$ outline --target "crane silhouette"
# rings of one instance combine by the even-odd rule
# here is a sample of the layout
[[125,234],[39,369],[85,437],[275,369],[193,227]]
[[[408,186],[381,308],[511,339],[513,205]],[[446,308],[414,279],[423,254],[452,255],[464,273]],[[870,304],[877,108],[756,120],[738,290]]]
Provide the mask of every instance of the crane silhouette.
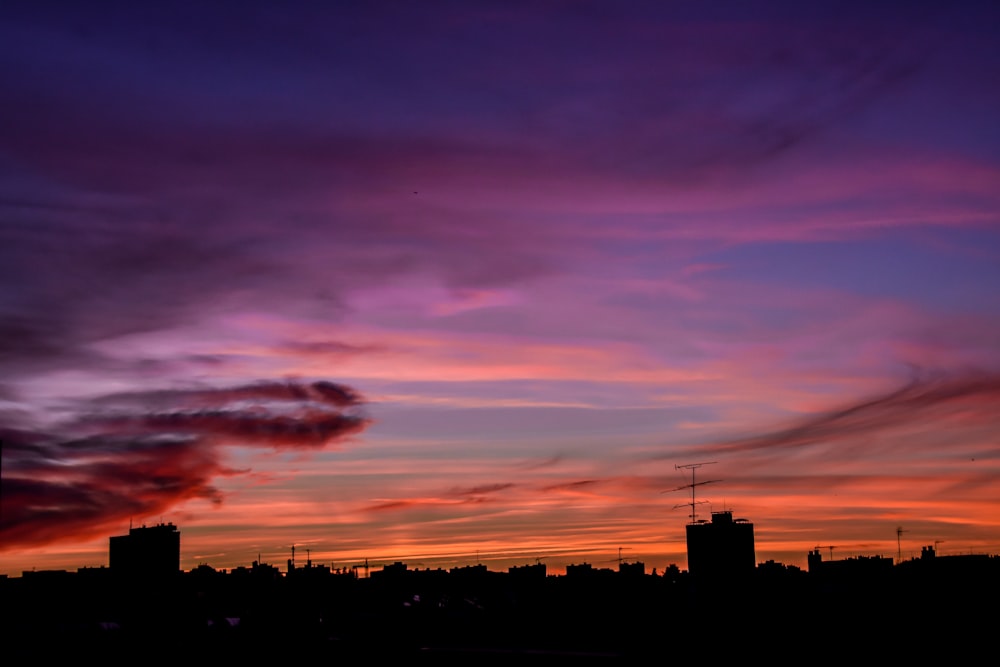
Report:
[[355,564],[350,567],[356,571],[359,567],[364,569],[364,578],[369,578],[369,562],[366,557],[362,563]]
[[830,560],[833,561],[833,550],[837,547],[834,545],[818,545],[814,548],[818,551],[820,549],[829,549],[830,555]]

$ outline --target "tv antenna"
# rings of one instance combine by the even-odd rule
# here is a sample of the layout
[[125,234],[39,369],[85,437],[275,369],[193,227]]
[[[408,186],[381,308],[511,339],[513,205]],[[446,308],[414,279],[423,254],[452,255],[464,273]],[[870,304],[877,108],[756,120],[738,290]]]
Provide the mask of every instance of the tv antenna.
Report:
[[896,530],[897,538],[897,564],[901,562],[901,534],[904,532],[909,532],[904,530],[901,526],[897,526]]
[[824,548],[829,549],[830,556],[830,560],[833,561],[833,551],[836,547],[836,545],[817,545],[815,548],[817,551]]
[[676,491],[689,488],[691,489],[691,502],[674,505],[674,509],[685,506],[690,506],[691,510],[691,523],[696,523],[697,519],[696,510],[696,504],[702,504],[707,501],[695,501],[695,495],[696,487],[703,485],[722,481],[720,480],[707,480],[699,482],[695,482],[695,474],[697,469],[703,466],[718,463],[714,461],[689,464],[675,465],[676,470],[689,469],[691,472],[691,483],[669,490]]

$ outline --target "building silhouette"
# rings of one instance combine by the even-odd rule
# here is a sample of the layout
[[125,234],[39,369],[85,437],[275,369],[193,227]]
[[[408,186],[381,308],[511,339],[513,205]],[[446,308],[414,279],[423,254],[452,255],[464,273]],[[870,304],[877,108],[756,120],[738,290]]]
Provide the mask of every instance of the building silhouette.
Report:
[[534,564],[529,564],[518,566],[511,566],[508,570],[508,574],[514,579],[518,581],[524,581],[535,582],[544,581],[547,575],[547,566],[539,561]]
[[756,566],[754,534],[753,524],[745,519],[734,519],[731,510],[712,512],[711,522],[701,520],[686,524],[686,529],[688,564],[688,569],[691,575],[705,581],[725,582],[735,579],[744,579],[752,576]]
[[113,575],[147,579],[171,577],[180,573],[180,532],[173,523],[162,523],[148,527],[130,528],[128,535],[112,536],[109,541],[109,567]]

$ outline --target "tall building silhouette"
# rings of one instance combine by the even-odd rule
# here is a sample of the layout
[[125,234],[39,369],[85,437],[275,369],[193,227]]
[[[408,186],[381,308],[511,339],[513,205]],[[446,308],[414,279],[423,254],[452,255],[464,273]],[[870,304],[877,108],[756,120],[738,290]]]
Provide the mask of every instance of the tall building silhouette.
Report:
[[128,535],[114,536],[110,537],[109,554],[109,564],[111,572],[116,575],[147,578],[157,578],[173,576],[180,572],[180,532],[172,523],[161,524],[148,527],[130,528]]
[[686,527],[688,568],[692,576],[708,581],[722,581],[751,576],[756,566],[753,524],[745,519],[734,519],[731,510],[712,512],[711,522],[702,520],[688,523]]

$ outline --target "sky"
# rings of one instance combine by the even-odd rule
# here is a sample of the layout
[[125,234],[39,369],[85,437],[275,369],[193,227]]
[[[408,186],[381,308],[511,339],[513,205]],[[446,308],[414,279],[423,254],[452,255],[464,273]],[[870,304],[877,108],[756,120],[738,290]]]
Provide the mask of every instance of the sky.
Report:
[[1000,553],[1000,47],[1000,6],[981,2],[365,2],[8,2],[0,8],[0,434],[2,441],[0,573],[106,566],[109,538],[134,526],[173,522],[181,531],[181,569],[207,564],[220,569],[297,558],[341,568],[403,561],[416,568],[484,564],[495,570],[543,561],[554,574],[577,562],[612,568],[619,559],[686,568],[685,525],[725,509],[754,523],[756,558],[804,567],[810,549],[835,558],[864,555],[910,558],[931,544],[941,553]]

